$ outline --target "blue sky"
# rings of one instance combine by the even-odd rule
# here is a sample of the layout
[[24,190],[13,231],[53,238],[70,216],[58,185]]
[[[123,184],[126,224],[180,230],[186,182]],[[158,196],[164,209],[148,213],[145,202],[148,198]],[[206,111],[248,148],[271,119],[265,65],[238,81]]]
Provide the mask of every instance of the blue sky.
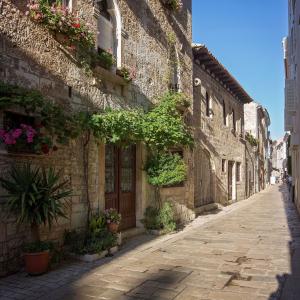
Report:
[[278,138],[284,134],[283,124],[284,98],[284,75],[283,62],[282,39],[287,33],[287,0],[219,0],[215,1],[193,0],[193,41],[197,43],[204,43],[209,49],[242,85],[254,100],[260,103],[268,109],[271,119],[271,136],[273,139]]

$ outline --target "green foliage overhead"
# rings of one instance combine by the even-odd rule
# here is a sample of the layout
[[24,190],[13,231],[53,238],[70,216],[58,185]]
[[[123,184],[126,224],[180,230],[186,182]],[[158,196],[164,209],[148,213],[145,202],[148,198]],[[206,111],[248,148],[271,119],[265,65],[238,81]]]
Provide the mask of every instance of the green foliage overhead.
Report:
[[146,170],[148,177],[148,181],[151,185],[156,186],[170,186],[175,185],[181,183],[186,180],[187,173],[187,169],[186,165],[181,157],[177,154],[164,153],[160,153],[150,157],[146,164]]
[[186,97],[181,93],[168,93],[159,99],[159,103],[149,112],[145,115],[142,130],[143,128],[143,135],[145,143],[152,149],[159,151],[164,151],[172,147],[184,146],[193,144],[193,139],[190,130],[186,124],[180,109],[187,107],[189,103]]
[[186,124],[181,110],[188,107],[189,101],[185,95],[181,93],[168,93],[159,99],[158,104],[151,110],[147,113],[136,110],[115,110],[109,109],[101,113],[91,114],[87,112],[80,112],[71,114],[65,112],[63,108],[53,103],[44,97],[39,92],[0,82],[0,109],[6,109],[15,106],[23,107],[26,113],[36,113],[40,115],[41,122],[49,134],[54,137],[58,143],[65,144],[71,139],[75,138],[88,131],[92,133],[97,140],[107,143],[120,144],[132,144],[141,141],[145,143],[151,151],[163,151],[167,150],[171,147],[184,146],[191,146],[193,142],[190,128]]
[[103,114],[95,114],[91,116],[90,124],[93,133],[96,139],[100,140],[106,143],[121,144],[129,144],[136,143],[142,140],[142,126],[143,114],[136,110],[106,110]]
[[162,206],[161,209],[150,206],[146,208],[144,215],[144,219],[142,221],[146,229],[151,230],[164,230],[162,231],[167,232],[174,231],[176,228],[176,223],[175,221],[173,208],[169,202],[165,202]]
[[43,224],[51,227],[53,221],[57,221],[58,216],[66,218],[65,208],[67,202],[62,202],[65,198],[71,195],[71,190],[67,189],[68,181],[61,181],[61,176],[60,172],[56,172],[53,168],[46,169],[34,168],[29,164],[25,164],[18,166],[13,166],[5,178],[0,178],[1,185],[8,193],[8,199],[7,203],[9,211],[17,216],[17,222],[20,224],[25,223],[37,226]]

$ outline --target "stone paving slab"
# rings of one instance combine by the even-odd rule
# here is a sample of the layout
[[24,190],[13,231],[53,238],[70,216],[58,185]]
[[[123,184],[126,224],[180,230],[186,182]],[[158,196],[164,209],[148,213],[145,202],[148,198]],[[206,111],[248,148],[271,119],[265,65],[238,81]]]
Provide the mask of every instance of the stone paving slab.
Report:
[[273,186],[249,199],[225,208],[216,215],[201,216],[179,233],[159,237],[141,236],[128,242],[117,255],[92,263],[73,262],[65,265],[42,276],[32,277],[19,273],[0,280],[0,300],[23,299],[57,300],[62,299],[87,300],[98,299],[135,300],[139,299],[218,300],[300,300],[300,220],[292,204],[287,199],[285,187]]

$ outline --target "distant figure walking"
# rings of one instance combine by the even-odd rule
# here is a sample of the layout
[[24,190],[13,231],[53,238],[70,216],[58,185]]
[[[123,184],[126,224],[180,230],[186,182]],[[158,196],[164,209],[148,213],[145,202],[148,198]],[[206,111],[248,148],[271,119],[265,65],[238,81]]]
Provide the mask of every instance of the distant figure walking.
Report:
[[287,177],[287,183],[289,191],[289,195],[291,200],[294,201],[294,192],[293,177],[289,175]]

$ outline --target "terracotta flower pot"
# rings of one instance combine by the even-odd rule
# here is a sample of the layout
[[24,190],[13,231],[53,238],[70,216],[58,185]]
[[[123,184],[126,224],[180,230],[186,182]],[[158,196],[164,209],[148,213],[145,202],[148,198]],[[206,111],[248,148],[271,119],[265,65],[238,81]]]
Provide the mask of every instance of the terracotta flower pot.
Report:
[[119,226],[119,224],[115,223],[109,223],[108,225],[107,223],[108,230],[112,233],[117,233]]
[[28,274],[33,275],[39,275],[44,273],[47,272],[49,266],[50,256],[49,250],[45,251],[36,253],[25,253],[24,255],[25,265],[25,269]]

